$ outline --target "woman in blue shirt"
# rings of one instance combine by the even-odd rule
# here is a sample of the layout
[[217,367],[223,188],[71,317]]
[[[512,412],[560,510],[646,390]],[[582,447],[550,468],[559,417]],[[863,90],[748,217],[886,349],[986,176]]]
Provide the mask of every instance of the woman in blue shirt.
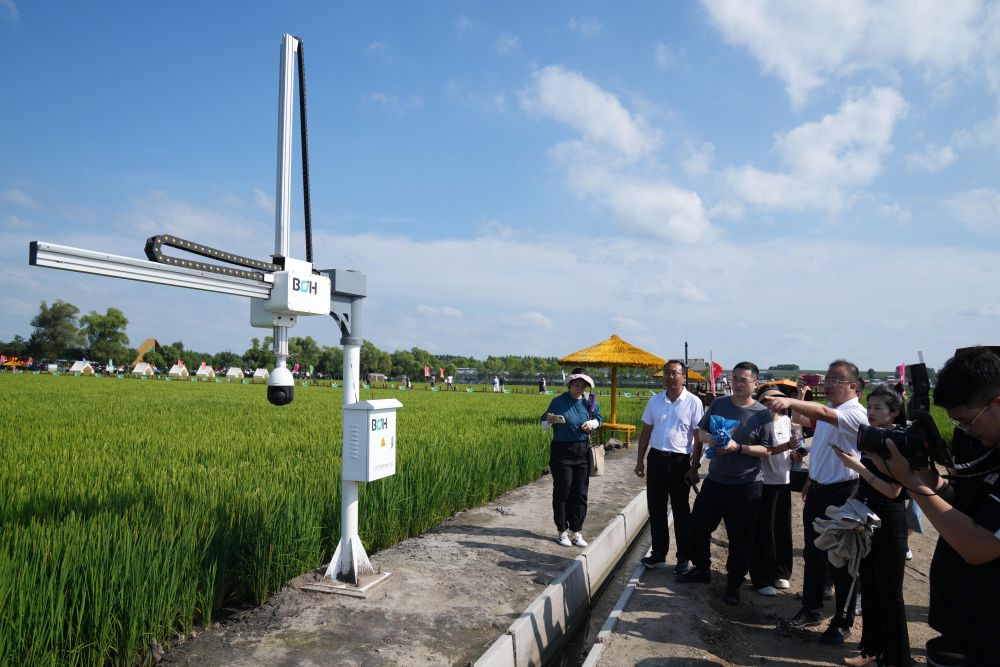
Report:
[[592,392],[588,400],[583,397],[585,389],[594,387],[594,380],[581,368],[575,368],[567,378],[567,391],[555,397],[542,417],[542,429],[553,429],[549,465],[553,482],[553,517],[558,532],[557,541],[562,546],[588,546],[581,532],[586,515],[589,480],[589,448],[590,434],[601,425],[600,409]]

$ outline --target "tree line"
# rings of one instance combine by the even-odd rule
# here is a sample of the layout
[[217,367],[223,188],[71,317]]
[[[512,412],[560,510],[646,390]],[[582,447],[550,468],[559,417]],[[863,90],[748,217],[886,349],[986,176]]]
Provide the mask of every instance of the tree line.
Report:
[[[31,321],[32,331],[27,338],[17,334],[10,342],[0,342],[0,352],[8,357],[33,358],[36,362],[83,359],[122,366],[131,364],[137,354],[125,332],[129,321],[122,311],[109,307],[104,314],[93,311],[81,316],[78,306],[57,299],[50,305],[43,301]],[[379,373],[392,377],[409,377],[415,380],[423,379],[426,368],[438,376],[442,368],[445,375],[457,376],[459,368],[473,369],[483,380],[497,375],[530,380],[541,374],[553,379],[562,376],[557,358],[510,355],[488,357],[484,360],[458,355],[437,355],[417,347],[389,352],[379,349],[372,341],[365,340],[360,351],[360,369],[362,374]],[[207,352],[187,349],[181,340],[162,345],[144,355],[145,361],[161,369],[167,369],[179,360],[192,370],[198,368],[203,361],[217,369],[236,366],[242,368],[273,368],[272,336],[251,339],[249,348],[240,354],[231,351]],[[299,365],[302,373],[310,369],[327,377],[339,378],[342,374],[343,352],[341,346],[321,346],[310,336],[289,338],[290,363]]]

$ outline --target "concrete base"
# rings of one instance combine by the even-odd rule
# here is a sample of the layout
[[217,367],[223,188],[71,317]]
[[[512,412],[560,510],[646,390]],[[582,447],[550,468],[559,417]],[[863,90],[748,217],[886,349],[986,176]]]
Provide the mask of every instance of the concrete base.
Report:
[[[391,576],[390,572],[359,576],[358,586],[322,576],[318,581],[300,584],[298,588],[305,590],[364,598],[369,598],[373,591],[386,581]],[[317,569],[316,573],[321,572]]]

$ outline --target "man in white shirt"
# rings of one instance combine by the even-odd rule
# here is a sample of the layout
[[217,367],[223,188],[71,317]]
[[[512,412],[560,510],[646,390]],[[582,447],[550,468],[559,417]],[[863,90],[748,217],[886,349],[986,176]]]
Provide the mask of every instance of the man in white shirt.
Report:
[[852,591],[853,579],[845,567],[836,568],[829,564],[826,553],[815,546],[816,532],[812,524],[816,518],[826,518],[826,507],[843,505],[857,488],[858,474],[842,463],[832,448],[838,448],[859,459],[860,455],[856,445],[859,426],[868,424],[866,409],[859,402],[859,387],[863,386],[857,365],[844,360],[835,360],[830,365],[823,383],[828,405],[780,396],[769,397],[763,402],[773,411],[779,412],[789,408],[794,412],[794,422],[807,426],[816,425],[810,453],[809,479],[802,493],[805,503],[803,511],[804,536],[804,575],[801,610],[792,618],[779,620],[781,628],[802,629],[819,625],[822,619],[825,572],[829,568],[835,589],[835,613],[821,639],[824,643],[841,644],[848,638],[855,618],[855,606]]
[[[701,400],[685,389],[686,371],[683,361],[671,360],[663,366],[663,378],[665,390],[650,399],[642,416],[643,427],[640,436],[635,474],[639,477],[647,477],[647,503],[652,544],[651,554],[641,559],[642,564],[648,568],[664,568],[669,547],[668,511],[672,506],[677,560],[674,574],[682,574],[689,569],[690,512],[689,501],[690,486],[684,478],[690,467],[690,455],[704,409]],[[646,450],[649,454],[647,476]]]

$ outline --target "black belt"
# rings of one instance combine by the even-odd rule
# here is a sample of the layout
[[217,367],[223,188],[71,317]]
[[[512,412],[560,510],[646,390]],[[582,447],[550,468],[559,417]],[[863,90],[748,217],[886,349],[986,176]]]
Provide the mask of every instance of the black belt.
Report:
[[825,484],[817,482],[814,480],[810,479],[810,486],[822,489],[837,490],[845,488],[857,483],[858,480],[854,479],[830,484]]
[[690,455],[686,453],[669,452],[652,448],[650,448],[650,452],[661,456],[672,457],[687,457]]

